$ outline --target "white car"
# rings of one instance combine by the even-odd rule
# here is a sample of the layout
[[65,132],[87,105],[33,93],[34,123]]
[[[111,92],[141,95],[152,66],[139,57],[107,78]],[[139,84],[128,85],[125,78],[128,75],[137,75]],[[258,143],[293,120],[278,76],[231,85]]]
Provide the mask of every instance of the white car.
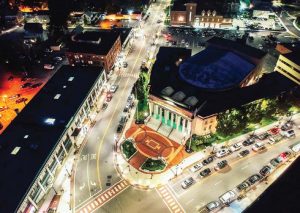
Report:
[[295,133],[293,129],[286,131],[280,131],[280,133],[283,137],[292,138],[290,137],[295,137]]
[[200,170],[203,166],[203,164],[202,163],[198,163],[196,164],[192,167],[190,169],[191,172],[196,172]]
[[118,85],[113,85],[111,86],[109,91],[113,93],[115,93],[117,91],[118,87]]
[[299,143],[295,145],[291,148],[294,152],[299,152],[300,150],[300,143]]
[[234,193],[235,192],[231,190],[225,193],[219,197],[220,201],[225,205],[227,205],[234,201],[237,197],[238,196]]
[[181,185],[183,189],[187,189],[189,187],[194,183],[194,179],[191,177],[188,178],[181,183]]
[[62,61],[63,60],[62,57],[56,56],[58,57],[54,57],[53,60],[56,61]]
[[274,144],[276,141],[273,137],[269,136],[268,139],[268,143],[270,144]]
[[54,68],[55,67],[51,64],[45,64],[44,67],[44,69],[49,70],[53,70]]
[[242,147],[242,143],[240,142],[235,144],[234,143],[231,147],[230,145],[230,149],[232,152],[240,150]]
[[263,143],[259,142],[257,143],[256,143],[252,146],[252,150],[255,151],[260,151],[264,149],[265,149],[265,147]]
[[222,149],[218,151],[217,150],[216,157],[220,158],[225,156],[229,154],[229,151],[226,149]]

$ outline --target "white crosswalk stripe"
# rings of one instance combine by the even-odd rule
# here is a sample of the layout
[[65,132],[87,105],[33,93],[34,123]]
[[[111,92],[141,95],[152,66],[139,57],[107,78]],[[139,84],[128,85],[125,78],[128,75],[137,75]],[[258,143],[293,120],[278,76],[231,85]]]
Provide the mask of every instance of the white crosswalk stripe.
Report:
[[164,202],[167,206],[171,213],[183,213],[185,212],[178,202],[175,197],[169,189],[165,186],[158,188],[157,191],[160,195],[162,198]]

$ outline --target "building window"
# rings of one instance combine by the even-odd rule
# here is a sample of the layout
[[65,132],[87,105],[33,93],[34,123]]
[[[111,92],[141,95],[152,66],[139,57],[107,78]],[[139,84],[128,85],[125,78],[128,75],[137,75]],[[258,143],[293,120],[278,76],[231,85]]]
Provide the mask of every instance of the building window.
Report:
[[207,125],[207,121],[206,120],[204,124]]
[[209,130],[211,130],[212,126],[211,124],[209,127]]
[[78,55],[74,55],[74,56],[75,59],[79,59],[79,56]]
[[88,64],[92,65],[93,63],[93,61],[88,61]]

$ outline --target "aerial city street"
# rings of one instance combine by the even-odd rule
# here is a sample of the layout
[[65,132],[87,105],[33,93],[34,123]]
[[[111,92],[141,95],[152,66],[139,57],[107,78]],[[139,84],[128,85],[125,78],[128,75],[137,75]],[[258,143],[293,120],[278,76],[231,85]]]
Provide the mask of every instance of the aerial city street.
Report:
[[2,173],[0,180],[0,213],[51,213],[169,213],[220,212],[224,213],[257,212],[298,212],[300,151],[300,0],[294,0],[69,0],[0,0],[0,166]]

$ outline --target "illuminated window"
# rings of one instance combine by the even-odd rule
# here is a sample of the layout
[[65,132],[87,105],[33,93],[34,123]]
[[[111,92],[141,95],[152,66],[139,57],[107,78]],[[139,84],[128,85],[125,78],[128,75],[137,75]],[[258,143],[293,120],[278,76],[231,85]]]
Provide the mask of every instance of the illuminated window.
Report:
[[53,118],[47,118],[45,121],[46,124],[50,125],[54,125],[55,121],[55,119]]
[[12,155],[16,155],[19,151],[21,148],[22,147],[15,147],[11,153]]
[[178,19],[178,21],[183,22],[184,21],[184,17],[183,16],[179,16]]

